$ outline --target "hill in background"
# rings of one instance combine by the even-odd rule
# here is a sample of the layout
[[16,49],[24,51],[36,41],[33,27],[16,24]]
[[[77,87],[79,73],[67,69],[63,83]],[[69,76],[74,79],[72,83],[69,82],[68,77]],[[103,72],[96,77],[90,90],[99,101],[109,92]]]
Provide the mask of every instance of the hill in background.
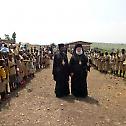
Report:
[[126,44],[122,44],[108,43],[92,43],[91,48],[99,48],[105,50],[118,49],[119,49],[119,50],[123,48],[126,49]]

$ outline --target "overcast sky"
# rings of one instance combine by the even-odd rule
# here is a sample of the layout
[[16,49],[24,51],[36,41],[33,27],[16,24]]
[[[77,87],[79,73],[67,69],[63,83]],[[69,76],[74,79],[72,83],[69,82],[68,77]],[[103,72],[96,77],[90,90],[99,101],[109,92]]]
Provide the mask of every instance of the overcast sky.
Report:
[[15,31],[17,34],[17,41],[27,42],[41,44],[58,43],[65,42],[63,43],[79,40],[93,42],[105,42],[122,43],[126,43],[126,0],[0,0],[0,37],[4,38],[4,33],[11,35]]

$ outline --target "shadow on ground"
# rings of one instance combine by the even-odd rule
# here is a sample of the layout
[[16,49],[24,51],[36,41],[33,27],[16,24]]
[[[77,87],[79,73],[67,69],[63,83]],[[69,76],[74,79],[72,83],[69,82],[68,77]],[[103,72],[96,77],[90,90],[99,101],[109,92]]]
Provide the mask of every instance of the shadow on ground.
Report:
[[99,106],[100,105],[98,100],[92,97],[88,96],[85,98],[79,98],[72,96],[74,95],[69,95],[69,96],[61,98],[61,99],[66,101],[70,103],[74,103],[76,101],[74,100],[81,101],[91,104],[94,104]]
[[[30,78],[29,80],[27,80],[26,84],[16,90],[12,92],[8,95],[7,94],[7,99],[4,101],[0,101],[0,111],[4,110],[5,109],[9,109],[10,103],[12,98],[19,97],[18,92],[19,92],[23,89],[27,89],[27,86],[30,84],[31,80]],[[26,91],[29,92],[29,89]]]

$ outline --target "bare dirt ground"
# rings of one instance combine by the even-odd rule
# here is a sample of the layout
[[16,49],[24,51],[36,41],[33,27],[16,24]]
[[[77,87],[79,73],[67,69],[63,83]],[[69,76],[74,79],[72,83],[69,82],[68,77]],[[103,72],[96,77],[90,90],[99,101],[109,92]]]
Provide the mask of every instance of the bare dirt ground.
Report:
[[1,105],[0,118],[0,126],[126,126],[126,81],[121,78],[115,77],[111,75],[104,75],[97,71],[92,68],[88,75],[88,83],[89,97],[85,99],[79,99],[72,96],[60,99],[56,98],[54,93],[54,89],[55,83],[52,77],[52,66],[51,68],[45,69],[37,73],[35,78],[29,82],[25,88],[14,93],[11,99]]

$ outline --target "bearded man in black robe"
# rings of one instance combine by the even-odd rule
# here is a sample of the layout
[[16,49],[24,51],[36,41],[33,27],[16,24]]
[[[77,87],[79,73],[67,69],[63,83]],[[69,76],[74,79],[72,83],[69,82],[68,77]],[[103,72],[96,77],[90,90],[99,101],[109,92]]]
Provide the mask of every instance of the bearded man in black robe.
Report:
[[81,44],[77,44],[75,47],[73,54],[73,55],[70,60],[69,67],[70,65],[71,84],[71,91],[72,95],[74,95],[76,97],[83,97],[83,98],[88,96],[87,83],[87,74],[89,69],[90,71],[90,66],[88,66],[88,58],[89,57],[85,56],[84,51]]
[[63,97],[69,95],[70,91],[69,93],[69,82],[68,84],[69,78],[69,73],[68,64],[68,60],[67,56],[64,51],[65,51],[64,44],[60,44],[58,45],[59,47],[59,52],[55,54],[53,64],[53,77],[56,82],[55,91],[56,97],[60,97],[58,98]]

